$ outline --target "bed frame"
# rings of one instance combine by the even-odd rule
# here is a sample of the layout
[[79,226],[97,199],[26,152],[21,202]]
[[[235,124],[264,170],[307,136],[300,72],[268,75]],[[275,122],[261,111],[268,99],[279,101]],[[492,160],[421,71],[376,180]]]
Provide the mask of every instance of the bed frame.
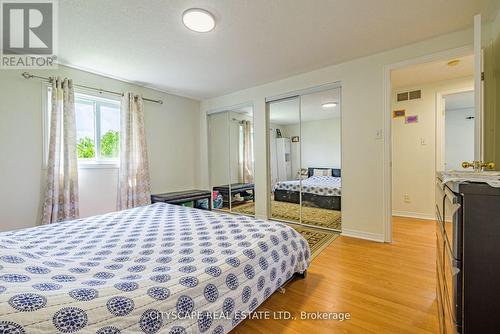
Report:
[[[341,196],[326,196],[303,192],[302,195],[302,202],[305,206],[322,208],[341,211]],[[279,201],[300,204],[300,191],[279,190],[275,190],[274,195],[274,200]],[[308,168],[308,177],[312,177],[314,169],[332,169],[332,177],[341,177],[341,170],[333,168],[312,168]]]

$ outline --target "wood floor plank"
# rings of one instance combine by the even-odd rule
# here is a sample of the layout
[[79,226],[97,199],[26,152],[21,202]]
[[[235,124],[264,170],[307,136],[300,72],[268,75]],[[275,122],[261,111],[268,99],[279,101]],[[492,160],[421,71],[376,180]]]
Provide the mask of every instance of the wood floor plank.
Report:
[[[434,222],[430,221],[395,217],[393,225],[393,244],[384,244],[341,236],[331,244],[312,262],[306,279],[293,281],[287,286],[285,295],[277,292],[259,307],[257,311],[288,311],[298,319],[292,320],[263,320],[253,319],[244,321],[232,331],[238,333],[350,333],[437,333],[437,325],[435,291],[435,245]],[[300,320],[300,311],[313,312],[350,312],[351,320]]]

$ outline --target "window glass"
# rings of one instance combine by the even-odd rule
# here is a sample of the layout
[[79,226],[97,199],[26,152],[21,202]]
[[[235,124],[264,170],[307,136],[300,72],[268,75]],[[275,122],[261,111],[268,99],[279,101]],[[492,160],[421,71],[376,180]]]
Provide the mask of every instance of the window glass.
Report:
[[118,106],[114,105],[108,105],[100,104],[100,149],[101,157],[107,159],[114,159],[118,158],[119,154],[119,150],[120,118],[120,114]]
[[95,121],[94,105],[92,102],[83,100],[76,100],[75,103],[76,123],[77,141],[77,155],[79,159],[91,159],[96,158]]

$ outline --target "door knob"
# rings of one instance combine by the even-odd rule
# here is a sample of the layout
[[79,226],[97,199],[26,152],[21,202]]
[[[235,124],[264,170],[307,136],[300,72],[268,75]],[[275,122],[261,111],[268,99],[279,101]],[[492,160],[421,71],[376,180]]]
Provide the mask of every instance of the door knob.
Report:
[[493,170],[495,167],[496,166],[494,162],[483,163],[480,161],[474,161],[472,162],[464,162],[463,161],[462,166],[464,169],[473,167],[474,170],[479,171],[483,169],[483,168],[491,170]]
[[462,167],[465,169],[470,168],[472,167],[473,169],[476,165],[476,161],[472,162],[464,162],[462,163]]
[[496,166],[494,162],[490,162],[486,163],[482,163],[481,166],[481,167],[491,170],[495,169]]

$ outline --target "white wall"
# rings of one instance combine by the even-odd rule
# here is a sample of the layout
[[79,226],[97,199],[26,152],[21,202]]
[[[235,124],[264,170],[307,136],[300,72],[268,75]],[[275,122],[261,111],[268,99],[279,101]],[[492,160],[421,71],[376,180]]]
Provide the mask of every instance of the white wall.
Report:
[[[392,196],[393,214],[397,215],[433,219],[435,210],[435,196],[436,148],[436,103],[437,93],[443,93],[458,90],[471,90],[473,86],[473,77],[437,82],[416,86],[399,88],[393,92],[392,110],[404,109],[407,116],[418,115],[418,124],[405,124],[404,117],[392,118],[392,171],[393,181]],[[416,100],[399,102],[395,101],[396,92],[412,90],[422,89],[422,99]],[[405,201],[405,195],[409,196],[409,202]]]
[[[39,223],[41,196],[45,174],[42,168],[42,82],[36,79],[26,80],[22,78],[20,70],[2,70],[0,77],[0,152],[2,159],[0,166],[0,230],[8,230],[34,226]],[[145,126],[149,156],[152,192],[162,192],[199,187],[199,167],[200,151],[198,145],[200,141],[199,132],[199,101],[168,94],[62,66],[57,70],[34,70],[35,75],[69,77],[79,84],[117,91],[131,90],[149,98],[164,100],[164,105],[145,102]],[[109,169],[79,169],[80,199],[80,212],[82,217],[116,210],[117,182],[117,168]]]
[[[254,104],[255,149],[256,217],[267,217],[268,207],[268,181],[266,107],[265,101],[267,97],[334,82],[342,82],[342,161],[343,183],[342,216],[344,234],[377,240],[384,240],[384,219],[385,215],[383,198],[384,172],[384,139],[377,139],[376,133],[384,128],[385,109],[384,104],[384,69],[387,65],[445,50],[464,46],[471,47],[473,40],[472,29],[467,29],[378,54],[353,60],[258,86],[208,100],[202,101],[201,130],[206,132],[205,113],[213,109],[250,102]],[[206,140],[203,135],[201,145],[205,148],[202,152],[200,170],[202,184],[208,184]]]

